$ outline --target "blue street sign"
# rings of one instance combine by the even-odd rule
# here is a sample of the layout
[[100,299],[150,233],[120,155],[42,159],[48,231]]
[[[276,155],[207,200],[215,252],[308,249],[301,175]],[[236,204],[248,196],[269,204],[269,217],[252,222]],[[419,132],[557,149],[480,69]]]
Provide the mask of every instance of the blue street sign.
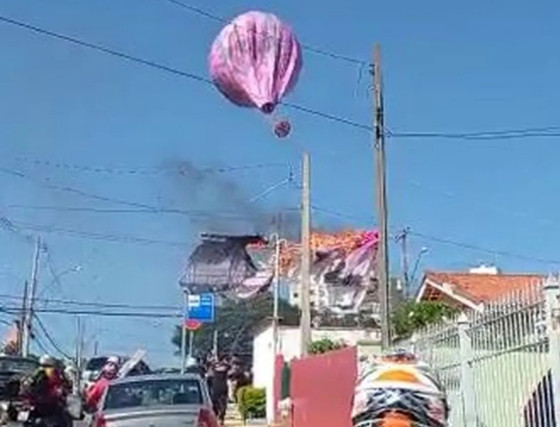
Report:
[[186,318],[192,321],[197,321],[203,323],[210,323],[214,321],[215,315],[215,295],[212,293],[202,293],[204,294],[188,295],[188,310]]

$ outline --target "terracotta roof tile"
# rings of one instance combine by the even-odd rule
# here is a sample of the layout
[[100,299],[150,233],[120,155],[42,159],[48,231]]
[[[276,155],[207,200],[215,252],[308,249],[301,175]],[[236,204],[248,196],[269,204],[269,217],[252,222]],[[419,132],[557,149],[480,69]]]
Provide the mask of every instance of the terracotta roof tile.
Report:
[[428,279],[440,285],[445,283],[453,286],[453,292],[469,299],[476,303],[485,302],[495,300],[505,296],[513,292],[529,288],[542,281],[547,276],[535,274],[489,274],[467,273],[439,272],[429,271],[425,273],[424,281]]

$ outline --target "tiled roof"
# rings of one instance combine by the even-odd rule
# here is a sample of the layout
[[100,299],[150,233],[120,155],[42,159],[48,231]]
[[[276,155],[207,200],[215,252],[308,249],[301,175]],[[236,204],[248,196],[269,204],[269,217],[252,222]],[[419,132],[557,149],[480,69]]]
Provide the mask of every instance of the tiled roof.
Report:
[[495,300],[505,296],[513,292],[529,288],[545,279],[545,276],[536,274],[490,274],[468,273],[438,272],[429,271],[425,273],[423,282],[430,280],[439,285],[447,284],[452,286],[452,289],[455,294],[465,297],[476,303],[485,302]]

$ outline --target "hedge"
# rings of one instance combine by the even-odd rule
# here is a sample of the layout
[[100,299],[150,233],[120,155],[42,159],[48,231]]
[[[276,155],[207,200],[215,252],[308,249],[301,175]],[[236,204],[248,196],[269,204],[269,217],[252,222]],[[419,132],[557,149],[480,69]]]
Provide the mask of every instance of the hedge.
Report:
[[266,417],[266,393],[264,388],[257,388],[250,386],[240,387],[237,393],[238,407],[243,420],[246,420],[252,418],[262,418]]

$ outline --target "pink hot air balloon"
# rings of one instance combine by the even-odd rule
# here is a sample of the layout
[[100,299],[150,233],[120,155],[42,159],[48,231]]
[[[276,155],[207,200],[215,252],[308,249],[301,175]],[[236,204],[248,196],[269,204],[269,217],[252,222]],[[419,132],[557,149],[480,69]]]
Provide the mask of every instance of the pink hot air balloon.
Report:
[[[272,114],[280,101],[296,84],[302,64],[301,48],[296,37],[289,27],[283,23],[273,14],[255,11],[251,11],[237,17],[222,29],[212,45],[209,57],[209,67],[211,76],[218,90],[231,102],[239,106],[256,108],[267,115]],[[290,125],[275,123],[274,130],[277,136],[284,137],[289,133]]]

